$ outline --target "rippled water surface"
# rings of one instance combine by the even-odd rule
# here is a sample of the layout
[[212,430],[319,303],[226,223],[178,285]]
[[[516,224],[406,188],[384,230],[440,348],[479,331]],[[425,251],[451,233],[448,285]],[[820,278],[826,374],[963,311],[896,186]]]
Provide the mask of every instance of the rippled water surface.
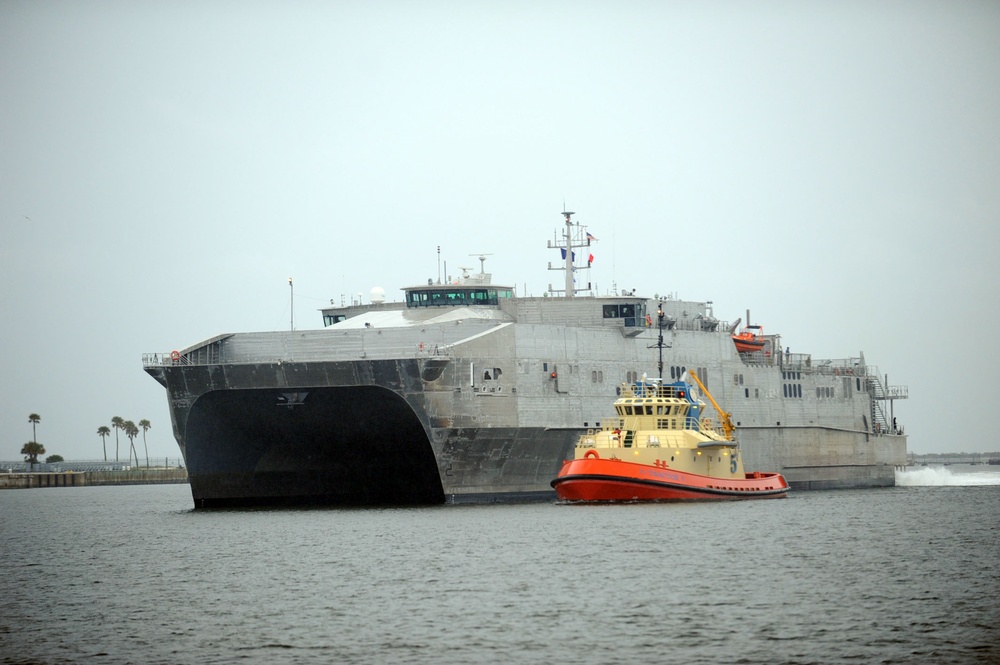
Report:
[[195,512],[187,485],[37,489],[0,491],[0,663],[414,662],[419,663],[522,662],[567,663],[1000,663],[1000,473],[990,481],[962,485],[931,482],[878,490],[793,493],[788,499],[756,502],[594,506],[541,504],[384,509]]

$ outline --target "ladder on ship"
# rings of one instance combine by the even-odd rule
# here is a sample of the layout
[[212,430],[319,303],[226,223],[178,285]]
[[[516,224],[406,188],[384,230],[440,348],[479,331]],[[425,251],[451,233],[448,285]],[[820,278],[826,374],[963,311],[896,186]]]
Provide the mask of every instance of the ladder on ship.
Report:
[[[876,371],[865,378],[866,389],[871,397],[871,420],[873,434],[895,434],[899,433],[893,412],[893,400],[898,399],[908,399],[908,386],[888,386],[888,377],[884,384]],[[886,407],[888,403],[888,414]]]

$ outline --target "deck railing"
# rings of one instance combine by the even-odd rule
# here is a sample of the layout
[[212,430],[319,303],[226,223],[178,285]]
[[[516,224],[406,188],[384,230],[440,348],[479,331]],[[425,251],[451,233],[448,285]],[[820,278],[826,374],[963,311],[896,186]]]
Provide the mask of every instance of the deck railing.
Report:
[[160,367],[195,366],[294,362],[342,361],[369,358],[429,358],[438,357],[447,358],[451,356],[450,345],[425,343],[389,346],[379,346],[371,354],[363,347],[353,346],[349,348],[325,347],[321,353],[309,350],[296,350],[293,345],[286,346],[274,353],[201,353],[202,349],[195,349],[183,354],[171,352],[151,353],[142,354],[143,368]]

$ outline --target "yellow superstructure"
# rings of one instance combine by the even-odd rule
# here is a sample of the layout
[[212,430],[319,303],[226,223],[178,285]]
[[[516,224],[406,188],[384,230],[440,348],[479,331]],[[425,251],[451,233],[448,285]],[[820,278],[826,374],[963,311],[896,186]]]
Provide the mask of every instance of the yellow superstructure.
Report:
[[733,428],[728,414],[721,409],[701,382],[694,376],[695,381],[712,402],[722,421],[721,427],[711,418],[704,416],[705,403],[695,397],[692,384],[681,382],[665,385],[656,380],[622,384],[620,397],[614,403],[616,417],[603,422],[601,430],[591,429],[580,437],[575,452],[576,459],[596,456],[644,464],[718,478],[745,478],[737,441],[732,438]]

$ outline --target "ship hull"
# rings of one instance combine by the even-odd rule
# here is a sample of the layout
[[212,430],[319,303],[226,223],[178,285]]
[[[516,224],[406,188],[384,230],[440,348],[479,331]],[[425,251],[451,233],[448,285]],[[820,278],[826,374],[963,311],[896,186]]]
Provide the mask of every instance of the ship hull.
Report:
[[565,501],[596,502],[649,501],[700,501],[784,498],[790,487],[782,476],[776,473],[747,473],[744,478],[722,478],[698,475],[664,467],[659,467],[622,461],[617,459],[587,458],[567,461],[552,484],[559,499]]
[[175,410],[175,420],[183,421],[183,446],[195,506],[201,508],[277,505],[415,505],[550,500],[556,496],[548,484],[581,432],[580,428],[431,427],[426,411],[392,390],[372,386],[216,390],[201,395],[189,408]]
[[[657,331],[602,316],[606,303],[588,298],[568,300],[531,298],[503,303],[501,308],[447,308],[431,311],[367,311],[323,330],[224,334],[175,353],[147,355],[143,368],[165,388],[175,437],[186,462],[196,507],[304,504],[422,504],[556,499],[550,483],[573,452],[579,436],[606,419],[617,384],[649,367],[649,350]],[[702,330],[694,319],[695,304],[672,303],[679,322],[670,332],[672,347],[663,374],[678,377],[686,367],[704,366],[707,385],[732,410],[746,467],[780,471],[794,490],[893,486],[895,465],[905,464],[905,436],[873,434],[872,399],[862,378],[791,358],[792,365],[760,364],[737,354],[727,330]],[[424,314],[440,317],[429,322],[412,318]]]

